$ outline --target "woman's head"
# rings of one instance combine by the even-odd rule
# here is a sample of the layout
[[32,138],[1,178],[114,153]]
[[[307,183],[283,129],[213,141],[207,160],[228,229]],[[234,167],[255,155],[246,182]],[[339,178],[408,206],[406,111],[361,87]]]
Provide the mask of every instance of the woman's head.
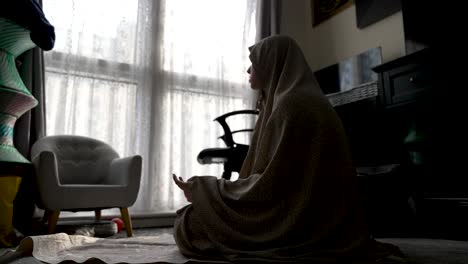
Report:
[[[286,36],[272,36],[274,37],[269,37],[262,40],[249,48],[250,52],[250,58],[252,65],[249,67],[248,72],[250,75],[249,82],[251,83],[251,87],[256,90],[267,88],[265,87],[258,87],[269,85],[266,81],[267,77],[272,75],[273,71],[272,66],[274,66],[272,62],[275,60],[280,59],[274,63],[277,64],[282,64],[283,60],[280,58],[286,54],[286,50],[285,50],[289,43],[291,41],[295,43],[292,39]],[[263,78],[264,82],[261,81]]]
[[313,75],[297,42],[288,36],[276,35],[264,39],[249,48],[250,52],[249,58],[252,64],[248,71],[250,75],[250,82],[253,89],[261,91],[263,99],[273,103],[275,95],[284,94],[284,92],[296,89],[299,83],[304,81],[313,79]]
[[261,88],[261,82],[256,73],[256,71],[251,65],[248,69],[247,72],[249,75],[249,82],[252,89],[256,90],[260,90]]
[[289,37],[285,36],[274,36],[263,39],[249,48],[250,52],[249,58],[252,63],[252,67],[257,71],[257,75],[259,74],[265,76],[272,75],[274,70],[275,70],[275,66],[279,65],[284,64],[284,59],[287,52],[288,46],[291,44],[296,44],[294,40]]
[[[331,106],[321,90],[312,72],[309,67],[299,46],[292,38],[285,36],[274,36],[263,39],[249,48],[250,52],[251,70],[251,84],[254,89],[260,90],[257,106],[260,111],[247,156],[239,176],[245,177],[253,173],[262,172],[271,160],[269,155],[277,150],[271,147],[271,143],[285,134],[281,133],[286,129],[312,125],[310,124],[302,124],[298,120],[312,115],[312,112],[321,111],[322,106],[327,112]],[[284,123],[279,120],[284,120]]]

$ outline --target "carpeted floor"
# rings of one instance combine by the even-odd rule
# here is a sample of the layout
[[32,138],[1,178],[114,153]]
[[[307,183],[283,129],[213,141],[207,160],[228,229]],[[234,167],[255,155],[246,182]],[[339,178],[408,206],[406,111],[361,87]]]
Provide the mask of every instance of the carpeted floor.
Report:
[[[417,238],[380,238],[379,241],[393,244],[399,246],[402,251],[407,257],[407,263],[412,264],[468,264],[468,241],[461,241],[437,239]],[[155,236],[165,234],[172,234],[172,228],[150,228],[146,229],[134,229],[134,236]],[[7,263],[16,264],[41,264],[41,262],[32,257],[28,256],[17,259]],[[126,238],[125,230],[121,232],[108,238]],[[0,249],[0,256],[7,250],[5,249]]]
[[[155,236],[163,234],[172,234],[172,229],[173,228],[170,227],[166,228],[150,228],[138,229],[134,229],[134,236]],[[15,264],[43,264],[43,262],[39,261],[33,257],[32,256],[29,256],[14,260],[8,263]],[[109,238],[126,238],[127,236],[125,230],[122,231],[112,236],[106,237]],[[6,253],[9,249],[1,248],[0,249],[0,256],[1,256]],[[1,263],[0,261],[0,264],[7,264],[5,263]]]

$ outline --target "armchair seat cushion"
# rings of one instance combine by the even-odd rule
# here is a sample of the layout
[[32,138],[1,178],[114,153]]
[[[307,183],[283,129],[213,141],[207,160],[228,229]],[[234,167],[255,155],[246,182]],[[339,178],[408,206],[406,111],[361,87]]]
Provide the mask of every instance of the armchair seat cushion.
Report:
[[134,202],[134,197],[132,194],[128,193],[127,186],[119,185],[87,185],[81,184],[77,185],[67,184],[58,187],[54,190],[56,199],[46,199],[47,208],[51,210],[62,210],[64,211],[76,209],[88,209],[120,207],[130,207]]

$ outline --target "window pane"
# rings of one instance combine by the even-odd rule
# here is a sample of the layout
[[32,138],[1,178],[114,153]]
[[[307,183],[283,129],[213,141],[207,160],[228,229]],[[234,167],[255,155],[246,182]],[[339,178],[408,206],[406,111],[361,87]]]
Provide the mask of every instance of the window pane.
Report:
[[[245,43],[254,43],[255,31],[255,8],[248,8],[248,5],[256,4],[255,1],[243,0],[171,0],[165,2],[163,17],[164,21],[163,42],[163,70],[179,73],[183,73],[202,77],[219,78],[239,84],[248,78],[246,73],[248,57],[248,48]],[[245,39],[247,35],[249,39]]]
[[134,112],[136,99],[136,84],[125,83],[81,77],[76,77],[70,78],[65,75],[47,72],[46,77],[46,85],[47,89],[46,98],[46,105],[47,135],[66,134],[72,134],[92,137],[106,142],[113,146],[120,155],[126,155],[131,148],[127,145],[132,140],[128,140],[132,135],[130,127],[132,127],[135,116]]
[[[210,148],[224,148],[226,146],[222,140],[217,137],[224,135],[222,128],[219,123],[212,121],[219,115],[213,114],[220,112],[220,108],[227,109],[245,109],[249,108],[249,101],[241,98],[234,98],[177,91],[165,96],[165,104],[171,109],[166,112],[166,119],[171,120],[171,124],[163,134],[163,142],[167,142],[171,144],[172,150],[172,155],[179,158],[166,161],[170,166],[166,174],[175,171],[179,172],[183,175],[221,175],[223,169],[222,166],[210,165],[202,165],[197,162],[196,158],[203,149]],[[251,120],[244,117],[232,118],[230,125],[242,127],[251,124]],[[240,133],[236,138],[237,142],[248,144],[251,134],[247,133]],[[187,115],[191,116],[187,119]]]
[[138,8],[138,0],[43,0],[44,11],[52,25],[54,25],[56,33],[56,40],[54,51],[68,53],[88,57],[132,64],[134,60],[135,43]]

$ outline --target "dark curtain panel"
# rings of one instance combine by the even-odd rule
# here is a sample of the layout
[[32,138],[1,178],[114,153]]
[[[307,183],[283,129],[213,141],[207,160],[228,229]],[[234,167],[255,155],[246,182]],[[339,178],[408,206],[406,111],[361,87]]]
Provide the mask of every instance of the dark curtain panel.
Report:
[[39,101],[38,105],[20,117],[15,126],[14,145],[20,152],[24,156],[29,159],[30,157],[29,152],[32,145],[37,139],[45,135],[45,119],[44,76],[43,53],[40,48],[35,48],[26,52],[19,57],[19,59],[22,63],[20,70],[20,74],[26,86],[31,92],[34,97]]
[[259,3],[259,10],[257,18],[257,40],[259,40],[269,36],[278,34],[280,33],[281,15],[281,0],[260,0]]

